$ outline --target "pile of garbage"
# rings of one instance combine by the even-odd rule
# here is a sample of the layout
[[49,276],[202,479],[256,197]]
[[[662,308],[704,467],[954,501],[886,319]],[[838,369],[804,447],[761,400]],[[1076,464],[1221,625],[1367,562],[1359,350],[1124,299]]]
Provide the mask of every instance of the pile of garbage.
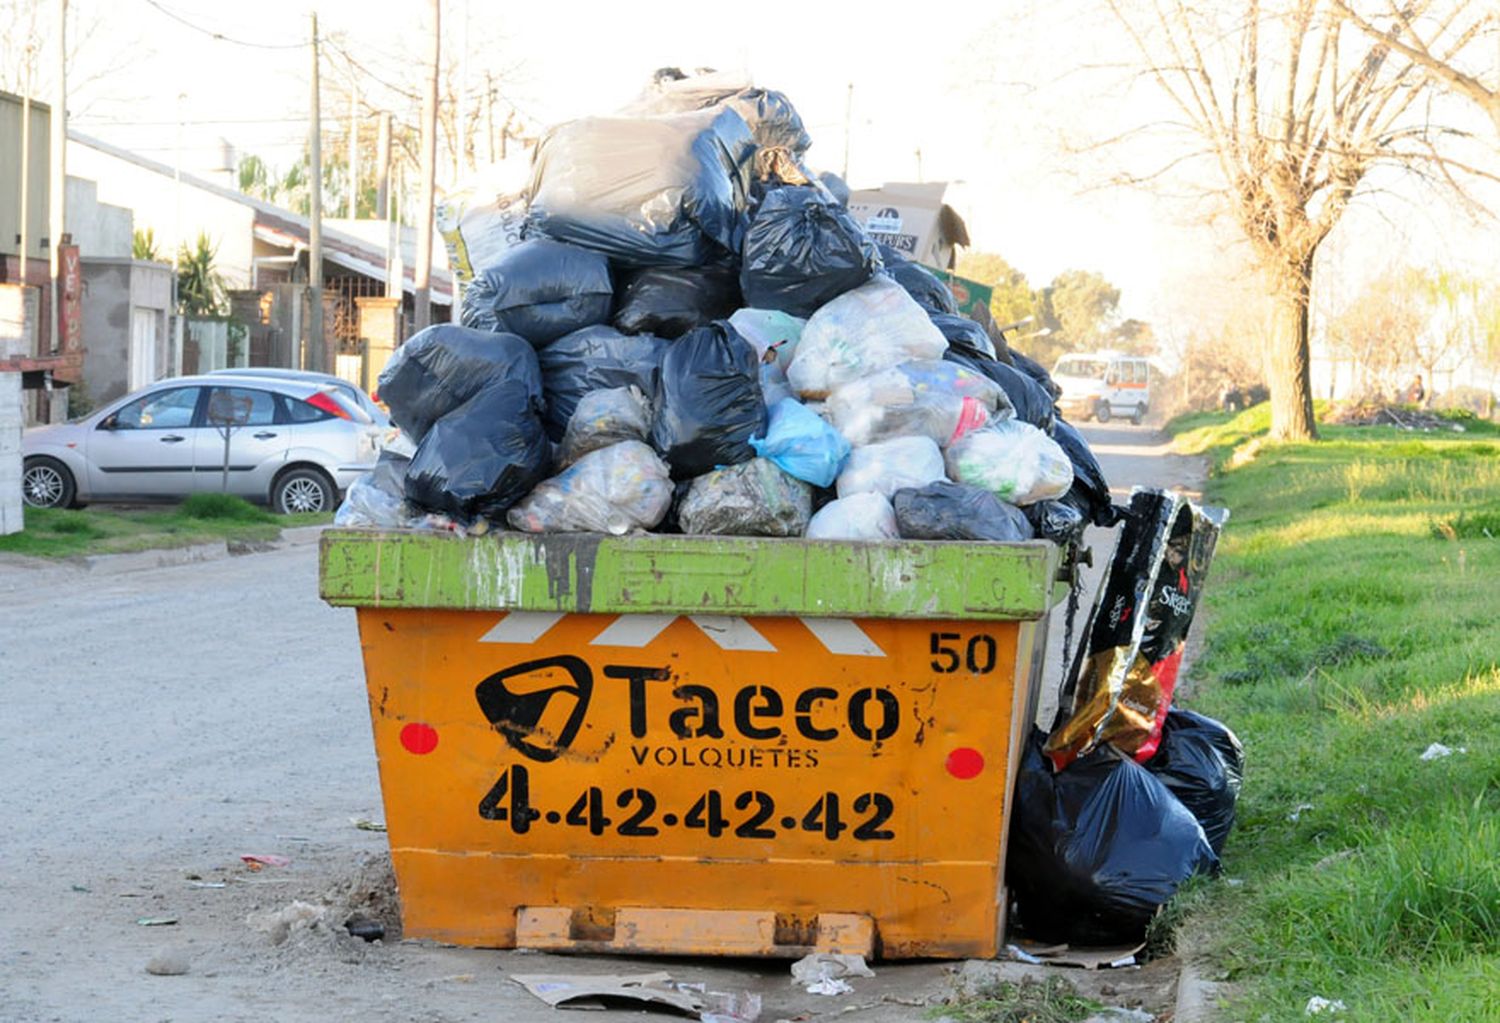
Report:
[[352,486],[336,521],[341,525],[393,527],[449,524],[467,531],[504,528],[535,533],[651,531],[828,539],[1076,540],[1086,524],[1115,521],[1106,481],[1082,437],[1055,411],[1056,388],[1045,369],[1009,347],[993,324],[964,317],[939,275],[874,242],[849,212],[842,181],[810,171],[803,160],[811,141],[790,101],[778,92],[671,73],[622,114],[576,120],[551,129],[535,148],[520,240],[497,225],[494,237],[467,239],[475,275],[462,297],[461,323],[433,326],[406,340],[380,377],[377,392],[402,434],[373,473]]

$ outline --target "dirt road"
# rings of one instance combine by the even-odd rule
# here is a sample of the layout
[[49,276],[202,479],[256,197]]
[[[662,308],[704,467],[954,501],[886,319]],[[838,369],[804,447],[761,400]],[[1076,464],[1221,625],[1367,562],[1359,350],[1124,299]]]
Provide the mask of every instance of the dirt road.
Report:
[[[8,1021],[361,1021],[557,1020],[551,1011],[506,978],[516,972],[669,970],[678,980],[707,982],[711,990],[756,990],[765,1000],[763,1019],[840,1017],[867,1023],[921,1018],[920,1004],[948,990],[950,966],[932,963],[882,965],[849,996],[815,997],[789,985],[785,963],[570,959],[399,942],[363,943],[339,927],[355,911],[392,918],[384,835],[357,829],[350,819],[383,820],[353,615],[317,600],[315,547],[303,546],[235,558],[110,576],[73,569],[0,564],[0,671],[6,708],[0,777],[0,1019]],[[1150,431],[1115,426],[1087,430],[1115,483],[1175,482],[1183,470],[1142,447]],[[281,945],[246,919],[283,909],[296,900],[324,907],[326,926],[297,929]],[[1171,978],[1149,970],[1095,980],[1158,1003],[1171,995]],[[153,976],[144,971],[148,960],[167,947],[182,952],[190,970],[183,976]],[[239,859],[244,853],[289,856],[291,865],[252,871]]]

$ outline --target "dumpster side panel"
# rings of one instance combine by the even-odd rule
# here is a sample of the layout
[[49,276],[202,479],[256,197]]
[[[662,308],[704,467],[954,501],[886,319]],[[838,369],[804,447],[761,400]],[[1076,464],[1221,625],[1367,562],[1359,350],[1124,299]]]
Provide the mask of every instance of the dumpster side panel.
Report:
[[[796,954],[813,943],[819,914],[848,914],[873,920],[879,954],[887,956],[989,956],[999,952],[1004,844],[1013,757],[1032,683],[1037,622],[936,618],[735,616],[732,595],[711,614],[601,614],[360,607],[359,619],[389,833],[407,935],[502,948],[515,944],[518,913],[570,922],[566,941],[618,950],[716,951],[703,928],[683,927],[679,943],[662,948],[675,918],[663,914],[655,930],[620,923],[637,910],[740,911],[737,921],[775,918],[773,954]],[[411,583],[409,567],[391,574],[385,554],[352,573],[377,579],[386,596]],[[682,594],[712,585],[707,564]]]

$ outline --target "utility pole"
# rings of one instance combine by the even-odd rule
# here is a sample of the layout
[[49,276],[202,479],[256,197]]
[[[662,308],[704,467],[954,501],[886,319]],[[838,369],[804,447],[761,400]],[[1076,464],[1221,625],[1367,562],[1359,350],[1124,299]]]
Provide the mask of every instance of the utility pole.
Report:
[[378,125],[377,149],[375,175],[377,216],[383,219],[388,217],[391,137],[392,125],[391,115],[387,110],[380,114]]
[[922,159],[922,151],[919,146],[915,151],[917,182],[922,184],[923,180]]
[[29,216],[30,188],[29,173],[31,158],[30,128],[31,124],[31,75],[34,50],[28,45],[25,54],[24,81],[22,107],[19,227],[20,283],[26,285],[28,274],[29,240]]
[[844,149],[842,171],[842,176],[847,185],[849,172],[850,146],[852,114],[852,106],[854,90],[854,83],[850,82],[847,87],[845,116],[844,121]]
[[469,8],[467,0],[458,0],[461,5],[459,71],[459,83],[455,105],[455,137],[454,182],[462,178],[465,166],[473,167],[469,160],[469,144],[470,136],[468,115],[470,102],[469,91]]
[[311,84],[309,134],[310,161],[309,176],[310,202],[308,300],[308,330],[304,364],[307,369],[325,371],[323,327],[322,290],[322,188],[319,37],[316,11],[311,14]]
[[423,100],[421,148],[421,191],[416,220],[416,264],[414,268],[414,327],[419,331],[431,324],[430,291],[434,213],[437,103],[440,51],[441,0],[429,0],[431,27],[428,76]]
[[358,150],[358,105],[359,99],[358,82],[351,67],[348,154],[348,172],[349,178],[347,203],[349,219],[353,220],[358,218],[359,169]]
[[56,85],[50,116],[50,148],[49,229],[51,299],[50,308],[50,351],[57,351],[60,346],[59,314],[62,306],[62,286],[59,248],[66,230],[65,216],[67,109],[66,69],[67,65],[66,30],[67,0],[55,0],[56,28],[54,43]]

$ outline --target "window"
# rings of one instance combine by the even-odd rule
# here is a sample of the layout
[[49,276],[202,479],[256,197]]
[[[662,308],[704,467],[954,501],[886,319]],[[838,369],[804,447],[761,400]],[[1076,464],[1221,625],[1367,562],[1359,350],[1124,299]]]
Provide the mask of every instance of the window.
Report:
[[215,387],[210,395],[206,414],[209,425],[219,425],[220,421],[226,420],[237,426],[257,426],[270,425],[275,422],[275,402],[272,393],[256,389]]
[[1103,379],[1106,364],[1099,361],[1082,359],[1065,359],[1056,366],[1056,375],[1093,380]]
[[165,429],[191,427],[201,388],[187,387],[156,392],[142,397],[126,405],[105,422],[112,421],[114,429]]
[[333,418],[332,414],[301,400],[287,396],[281,396],[287,412],[287,421],[294,423],[302,423],[315,422]]

